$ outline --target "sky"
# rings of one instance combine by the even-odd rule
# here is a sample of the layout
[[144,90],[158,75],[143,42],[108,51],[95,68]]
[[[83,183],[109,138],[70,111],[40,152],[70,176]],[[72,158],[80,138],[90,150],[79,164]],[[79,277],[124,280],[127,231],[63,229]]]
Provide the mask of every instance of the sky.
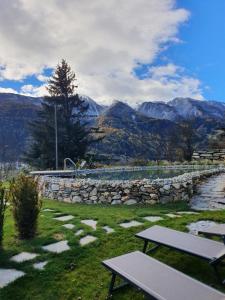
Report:
[[190,97],[200,100],[208,100],[225,101],[225,0],[219,0],[115,0],[50,0],[46,1],[32,0],[0,0],[0,92],[12,92],[32,96],[45,96],[47,80],[57,64],[63,57],[67,60],[76,74],[78,86],[77,92],[86,95],[103,104],[108,104],[115,100],[121,100],[133,105],[146,101],[167,101],[177,97]]

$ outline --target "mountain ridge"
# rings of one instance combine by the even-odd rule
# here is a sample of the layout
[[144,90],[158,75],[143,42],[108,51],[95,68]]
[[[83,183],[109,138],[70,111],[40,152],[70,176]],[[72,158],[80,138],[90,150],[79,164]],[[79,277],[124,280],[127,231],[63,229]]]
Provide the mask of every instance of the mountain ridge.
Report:
[[[176,136],[181,135],[181,128],[182,122],[191,121],[193,128],[197,135],[194,147],[199,149],[206,147],[207,143],[207,137],[212,133],[214,129],[225,125],[225,103],[210,101],[201,101],[189,98],[176,98],[167,102],[144,102],[135,108],[122,101],[115,101],[111,106],[104,106],[99,104],[91,98],[84,95],[80,95],[81,100],[84,100],[89,106],[86,117],[90,122],[90,126],[95,125],[99,126],[101,130],[106,132],[104,140],[98,145],[93,146],[92,151],[110,156],[121,157],[125,156],[134,157],[143,157],[147,159],[156,159],[158,151],[160,154],[160,159],[163,159],[171,146],[171,138],[176,132]],[[14,161],[21,158],[30,137],[28,125],[36,117],[37,113],[41,108],[41,102],[43,98],[30,97],[16,94],[5,93],[0,93],[0,161]],[[181,152],[183,141],[181,137],[177,139],[176,151]]]

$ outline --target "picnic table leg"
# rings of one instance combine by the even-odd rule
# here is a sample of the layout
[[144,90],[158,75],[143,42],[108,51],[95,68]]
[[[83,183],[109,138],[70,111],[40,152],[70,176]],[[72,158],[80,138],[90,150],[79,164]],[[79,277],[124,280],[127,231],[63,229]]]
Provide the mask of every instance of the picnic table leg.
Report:
[[116,274],[114,273],[112,273],[111,281],[110,284],[109,288],[108,295],[107,299],[109,299],[113,296],[112,295],[114,288],[116,278]]
[[160,246],[159,244],[156,244],[151,248],[147,251],[148,244],[148,240],[146,240],[145,239],[144,244],[142,252],[147,254],[152,252],[158,249]]
[[219,263],[214,263],[216,264],[212,264],[212,266],[214,269],[214,271],[218,280],[221,284],[225,284],[225,279],[222,278],[218,268],[219,267]]
[[143,253],[146,253],[147,248],[148,244],[148,241],[146,239],[144,242],[143,251],[142,249]]
[[225,243],[225,235],[223,235],[222,238],[224,245]]

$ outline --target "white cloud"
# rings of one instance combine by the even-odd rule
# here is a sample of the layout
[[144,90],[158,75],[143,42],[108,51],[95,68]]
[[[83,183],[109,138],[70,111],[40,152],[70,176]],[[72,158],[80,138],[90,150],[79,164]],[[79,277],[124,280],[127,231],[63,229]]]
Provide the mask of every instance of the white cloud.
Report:
[[36,76],[39,81],[42,82],[48,82],[46,81],[50,78],[49,77],[42,74],[39,74]]
[[165,77],[178,77],[180,76],[180,72],[184,70],[180,67],[172,63],[168,63],[170,64],[159,66],[155,66],[150,68],[149,71],[149,75],[156,79],[158,78],[159,79]]
[[10,88],[6,88],[0,87],[0,93],[13,93],[17,94],[18,92],[14,89]]
[[37,87],[30,84],[26,85],[25,85],[21,87],[20,92],[22,94],[28,96],[37,97],[41,97],[47,95],[48,95],[46,88],[46,84],[44,84],[40,86]]
[[[32,74],[39,75],[39,80],[45,82],[46,78],[42,77],[43,69],[47,67],[54,67],[61,58],[66,58],[76,72],[79,85],[79,92],[90,96],[102,102],[108,102],[115,98],[124,99],[133,103],[142,99],[152,99],[171,98],[171,95],[184,96],[183,92],[189,96],[200,95],[200,81],[190,78],[180,78],[172,79],[167,76],[166,84],[163,84],[161,78],[165,78],[164,71],[155,69],[151,77],[140,80],[133,74],[133,70],[137,63],[152,63],[159,53],[171,43],[179,42],[178,32],[180,24],[188,20],[189,12],[175,7],[175,0],[120,0],[119,5],[117,0],[72,0],[62,1],[50,0],[46,1],[32,0],[0,0],[0,67],[0,78],[21,80]],[[27,87],[23,87],[24,92],[35,94],[43,93],[43,87],[37,88],[31,88],[27,91]],[[176,72],[170,64],[168,72]]]

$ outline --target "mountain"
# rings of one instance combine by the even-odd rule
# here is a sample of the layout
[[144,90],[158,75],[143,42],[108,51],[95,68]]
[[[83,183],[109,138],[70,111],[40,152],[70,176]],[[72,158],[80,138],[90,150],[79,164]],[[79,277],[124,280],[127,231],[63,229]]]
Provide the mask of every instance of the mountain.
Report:
[[[215,130],[225,125],[225,104],[220,102],[208,101],[201,101],[189,98],[176,98],[166,103],[162,102],[144,102],[136,110],[123,102],[117,101],[108,107],[100,105],[89,97],[83,95],[79,95],[82,100],[89,105],[87,113],[87,117],[90,122],[90,126],[97,124],[104,133],[105,137],[99,144],[94,145],[90,151],[118,159],[126,157],[155,159],[164,158],[170,152],[171,156],[171,146],[176,153],[181,153],[184,146],[182,127],[182,122],[189,120],[192,124],[196,137],[194,145],[196,149],[203,149],[207,147],[207,140],[209,135]],[[41,109],[42,98],[29,97],[21,95],[0,93],[0,161],[14,161],[20,159],[26,147],[29,136],[28,123],[37,117],[37,112]]]
[[26,146],[27,140],[29,135],[28,126],[29,122],[35,118],[39,109],[40,109],[41,99],[12,94],[0,94],[0,161],[14,161],[18,159],[22,154]]
[[79,98],[85,102],[88,106],[87,116],[91,117],[95,117],[93,118],[100,116],[106,108],[104,107],[106,106],[102,106],[96,103],[94,100],[87,96],[83,95],[79,95]]
[[[37,114],[41,107],[42,98],[29,97],[23,95],[8,93],[0,93],[0,161],[15,161],[21,157],[26,147],[29,136],[29,123],[36,118]],[[85,103],[89,105],[87,113],[89,120],[96,119],[94,118],[98,117],[105,108],[102,106],[98,105],[95,101],[88,97],[80,96]]]
[[6,105],[10,106],[13,105],[21,105],[19,106],[28,105],[33,105],[40,106],[42,98],[40,97],[31,97],[18,94],[8,93],[0,93],[0,103],[1,107],[5,106]]
[[189,98],[175,98],[175,99],[169,102],[168,101],[168,105],[176,109],[177,112],[179,116],[183,117],[184,119],[201,118],[207,118],[224,119],[225,115],[225,103],[213,101],[201,101]]
[[177,121],[181,118],[177,111],[175,107],[169,105],[163,102],[144,102],[138,107],[138,111],[142,114],[148,117],[159,119],[164,119],[172,121]]
[[[168,153],[170,137],[174,135],[174,132],[180,132],[180,129],[178,125],[168,120],[160,120],[147,117],[136,111],[126,104],[122,102],[117,101],[104,112],[97,120],[97,126],[105,133],[105,137],[101,142],[96,144],[93,148],[93,152],[104,155],[104,154],[108,154],[112,159],[127,158],[152,159],[164,159]],[[182,139],[181,135],[178,135],[177,140],[177,148],[182,148]]]
[[166,103],[162,102],[145,102],[140,105],[138,109],[139,112],[146,116],[153,117],[151,118],[165,119],[173,121],[178,121],[191,119],[196,118],[212,118],[224,120],[225,116],[225,103],[213,101],[201,101],[189,98],[176,98]]

